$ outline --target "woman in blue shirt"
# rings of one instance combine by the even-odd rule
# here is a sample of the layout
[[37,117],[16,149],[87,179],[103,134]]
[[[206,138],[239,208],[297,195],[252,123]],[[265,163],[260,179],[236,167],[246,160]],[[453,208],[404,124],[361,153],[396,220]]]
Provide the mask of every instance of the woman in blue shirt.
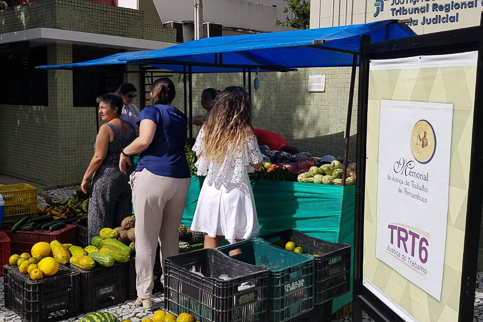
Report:
[[119,167],[121,171],[125,173],[127,164],[131,164],[130,156],[140,153],[140,160],[135,171],[131,174],[130,182],[132,190],[134,210],[136,221],[135,227],[136,269],[136,285],[138,298],[134,304],[148,308],[152,307],[151,296],[153,285],[153,271],[157,246],[159,241],[162,272],[161,281],[164,285],[164,258],[178,254],[178,228],[181,220],[190,182],[190,174],[184,150],[186,139],[187,118],[181,111],[170,105],[175,97],[175,88],[173,82],[167,78],[161,78],[152,83],[151,100],[152,105],[145,108],[141,111],[138,119],[139,127],[139,137],[121,151]]

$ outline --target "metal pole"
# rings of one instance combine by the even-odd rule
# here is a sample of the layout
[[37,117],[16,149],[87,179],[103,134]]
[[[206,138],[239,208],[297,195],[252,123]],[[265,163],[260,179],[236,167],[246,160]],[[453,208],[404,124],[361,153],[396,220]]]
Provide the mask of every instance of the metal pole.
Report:
[[187,90],[186,75],[187,77],[186,70],[186,65],[183,65],[183,77],[184,95],[184,112],[186,116],[187,114],[187,94],[188,96]]
[[[192,108],[193,108],[192,104],[193,100],[192,89],[192,67],[190,64],[188,68],[189,78],[189,119],[191,119],[193,117],[192,112]],[[189,127],[189,138],[193,138],[193,126],[190,122]]]
[[243,86],[246,86],[246,68],[243,68]]
[[[97,71],[94,71],[94,97],[97,97],[97,79],[98,75]],[[96,105],[95,109],[96,123],[96,128],[98,134],[99,132],[100,127],[99,124],[98,109]]]
[[194,0],[194,40],[197,40],[203,38],[202,34],[203,20],[203,7],[202,0]]
[[250,98],[250,102],[251,100],[251,68],[248,68],[248,91]]
[[358,55],[354,55],[353,58],[352,71],[351,76],[349,96],[348,105],[347,117],[346,126],[345,141],[344,162],[344,166],[342,174],[342,182],[345,187],[346,174],[348,163],[348,155],[350,135],[351,120],[353,104],[354,93],[355,85],[355,75],[356,75]]
[[356,173],[357,177],[356,186],[356,198],[354,224],[354,252],[353,295],[353,321],[362,321],[362,309],[360,296],[363,288],[362,282],[363,278],[363,242],[364,220],[365,176],[366,154],[367,126],[368,90],[369,74],[369,63],[363,51],[364,45],[370,42],[370,36],[365,35],[361,37],[359,67],[358,102],[356,156],[357,162]]

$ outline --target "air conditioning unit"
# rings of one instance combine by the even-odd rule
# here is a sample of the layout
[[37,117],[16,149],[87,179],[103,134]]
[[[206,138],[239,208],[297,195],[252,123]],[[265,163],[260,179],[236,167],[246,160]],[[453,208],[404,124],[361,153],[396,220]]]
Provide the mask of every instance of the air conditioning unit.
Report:
[[206,38],[222,36],[223,34],[223,29],[222,24],[213,23],[209,22],[204,22],[203,25],[203,37]]
[[169,22],[163,23],[164,27],[176,29],[176,42],[181,43],[183,42],[183,24],[179,22],[171,21],[167,21]]

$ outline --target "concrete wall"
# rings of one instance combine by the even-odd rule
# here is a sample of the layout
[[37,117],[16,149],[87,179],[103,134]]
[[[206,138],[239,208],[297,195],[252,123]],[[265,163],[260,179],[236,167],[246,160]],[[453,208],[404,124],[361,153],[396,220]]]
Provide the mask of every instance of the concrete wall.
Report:
[[320,28],[365,23],[389,19],[407,19],[412,18],[413,22],[409,24],[414,31],[418,34],[424,34],[469,27],[479,25],[481,13],[483,9],[482,1],[472,0],[456,1],[452,0],[426,1],[388,0],[312,0],[311,5],[310,28]]

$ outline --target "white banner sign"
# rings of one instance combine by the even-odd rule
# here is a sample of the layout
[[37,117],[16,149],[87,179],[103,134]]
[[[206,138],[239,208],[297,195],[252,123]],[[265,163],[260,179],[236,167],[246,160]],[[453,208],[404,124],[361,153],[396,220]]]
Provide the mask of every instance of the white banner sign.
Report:
[[436,299],[440,300],[442,287],[448,207],[448,198],[453,109],[452,104],[381,100],[377,213],[377,230],[376,257]]

